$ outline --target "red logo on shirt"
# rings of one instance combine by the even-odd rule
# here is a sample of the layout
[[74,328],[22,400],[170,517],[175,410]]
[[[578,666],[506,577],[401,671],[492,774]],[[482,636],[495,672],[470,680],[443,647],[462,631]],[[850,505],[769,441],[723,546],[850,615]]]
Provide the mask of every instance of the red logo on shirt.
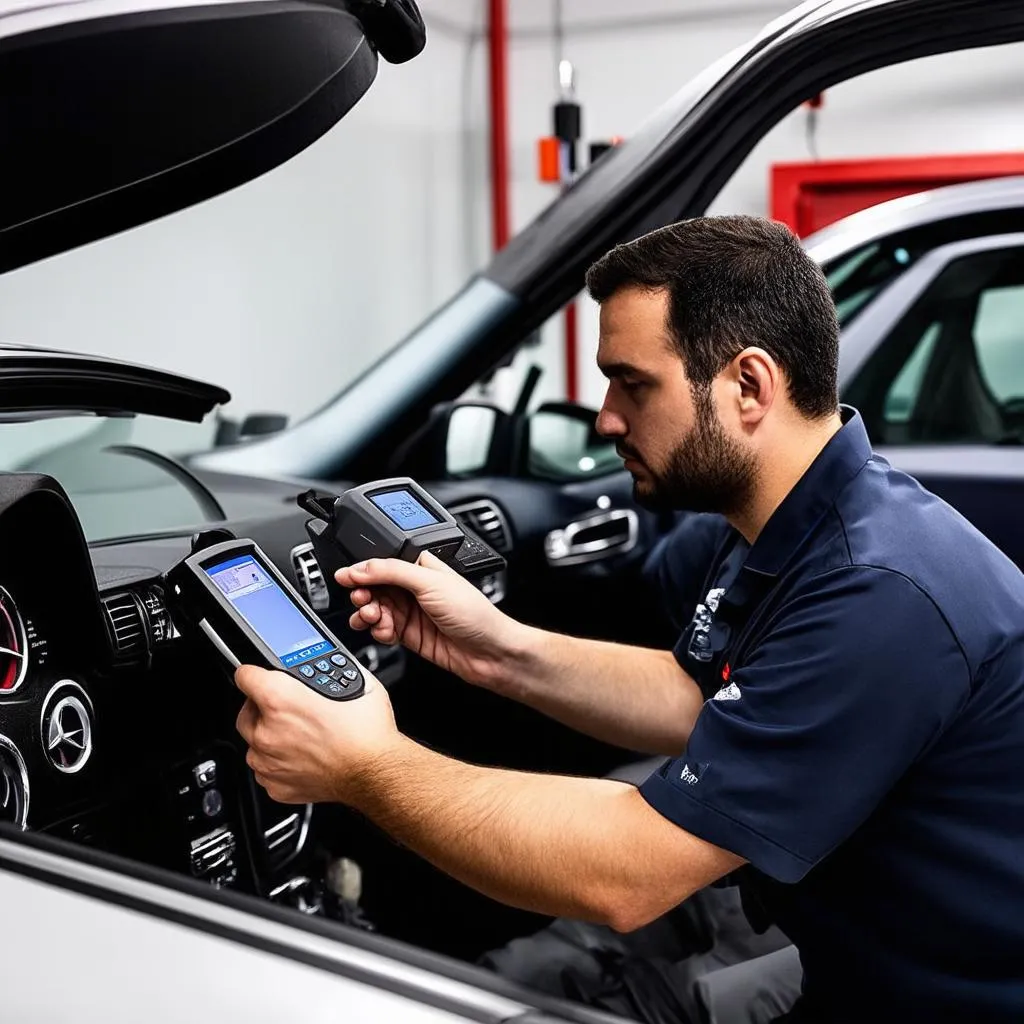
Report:
[[721,673],[722,680],[727,682],[730,678],[731,670],[728,661],[724,666]]

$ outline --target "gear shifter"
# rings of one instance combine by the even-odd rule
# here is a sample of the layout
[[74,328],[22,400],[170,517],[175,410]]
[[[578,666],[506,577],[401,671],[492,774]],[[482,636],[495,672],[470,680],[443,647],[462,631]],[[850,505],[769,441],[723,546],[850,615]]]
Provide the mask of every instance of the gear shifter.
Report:
[[362,868],[354,861],[347,858],[337,858],[329,863],[325,875],[326,890],[325,894],[329,916],[366,931],[376,931],[375,927],[366,919],[359,905],[362,893]]

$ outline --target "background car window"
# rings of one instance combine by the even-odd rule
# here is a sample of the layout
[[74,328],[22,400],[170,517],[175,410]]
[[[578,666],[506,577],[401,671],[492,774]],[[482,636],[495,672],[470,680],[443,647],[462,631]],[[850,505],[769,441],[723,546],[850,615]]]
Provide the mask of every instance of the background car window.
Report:
[[1024,403],[1024,284],[1009,287],[989,289],[981,295],[974,330],[974,335],[981,372],[987,387],[1001,404],[1005,405],[1015,399]]
[[886,425],[904,424],[909,421],[912,414],[914,403],[919,395],[925,371],[933,354],[935,344],[940,332],[940,324],[934,323],[929,326],[921,337],[912,354],[900,371],[886,395],[884,414]]
[[991,211],[951,218],[900,232],[855,248],[822,265],[835,301],[840,324],[845,328],[885,288],[930,251],[955,241],[1014,232],[1024,229],[1024,209]]
[[826,271],[826,276],[835,301],[840,324],[845,325],[886,285],[898,276],[911,262],[911,254],[903,245],[875,242],[853,251],[834,261]]
[[1024,247],[980,251],[956,260],[943,269],[918,300],[887,335],[844,394],[845,399],[860,409],[875,444],[1024,444]]

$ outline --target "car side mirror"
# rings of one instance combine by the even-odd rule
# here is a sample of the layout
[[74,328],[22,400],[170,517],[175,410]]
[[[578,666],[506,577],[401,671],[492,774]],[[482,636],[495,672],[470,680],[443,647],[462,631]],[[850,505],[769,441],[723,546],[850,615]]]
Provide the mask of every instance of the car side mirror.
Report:
[[520,468],[525,476],[562,481],[588,479],[621,470],[622,463],[615,450],[615,443],[603,437],[596,429],[597,411],[572,402],[548,402],[541,405],[528,417],[523,448],[524,465]]
[[412,435],[396,452],[390,463],[391,472],[429,480],[485,475],[507,475],[511,467],[514,442],[514,418],[497,406],[480,402],[451,402],[435,406],[423,427]]
[[239,429],[239,435],[241,439],[272,434],[284,430],[288,423],[288,418],[285,414],[271,413],[255,413],[247,416],[242,422]]

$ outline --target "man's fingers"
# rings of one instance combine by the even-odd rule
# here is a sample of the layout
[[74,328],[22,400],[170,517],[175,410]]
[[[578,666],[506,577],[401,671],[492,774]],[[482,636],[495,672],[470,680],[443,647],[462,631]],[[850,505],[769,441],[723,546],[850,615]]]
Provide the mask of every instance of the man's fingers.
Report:
[[247,699],[237,717],[236,722],[236,729],[245,742],[251,746],[259,716],[258,708],[252,701]]
[[393,609],[388,604],[380,603],[379,608],[379,618],[372,631],[374,638],[380,642],[390,645],[397,642],[398,636]]
[[394,644],[397,639],[393,617],[386,607],[378,606],[378,613],[368,615],[366,607],[359,609],[350,616],[349,624],[352,629],[359,631],[370,630],[373,638],[378,642],[390,645]]
[[376,625],[381,620],[382,614],[382,605],[378,601],[373,601],[359,608],[357,613],[364,623],[370,626]]
[[408,591],[417,597],[431,587],[433,581],[434,563],[439,566],[444,564],[431,556],[432,562],[419,565],[396,559],[373,559],[351,566],[339,569],[335,578],[338,583],[347,588],[363,588],[387,585],[396,586]]
[[456,571],[449,565],[442,561],[429,551],[423,551],[418,558],[418,565],[433,570],[439,570],[457,575]]
[[236,686],[252,701],[258,706],[263,706],[268,694],[273,691],[274,681],[272,673],[265,669],[252,665],[242,665],[236,670],[234,678]]
[[251,665],[242,665],[235,672],[235,684],[248,698],[260,716],[279,711],[295,698],[301,699],[308,692],[300,681],[289,675],[280,671],[273,671]]

